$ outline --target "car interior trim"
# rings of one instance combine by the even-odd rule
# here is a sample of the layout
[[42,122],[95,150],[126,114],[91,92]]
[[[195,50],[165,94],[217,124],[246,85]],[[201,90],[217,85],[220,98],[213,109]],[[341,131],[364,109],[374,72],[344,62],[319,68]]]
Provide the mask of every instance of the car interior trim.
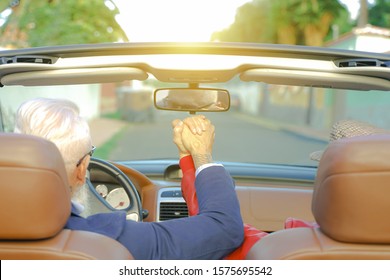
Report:
[[88,68],[55,70],[35,71],[17,73],[5,75],[1,79],[1,85],[17,85],[30,86],[53,85],[82,84],[89,83],[116,82],[120,82],[128,80],[144,80],[148,78],[148,74],[141,69],[130,67],[108,67],[104,68]]
[[282,79],[284,85],[303,86],[329,88],[364,90],[390,90],[390,81],[384,79],[357,75],[334,73],[292,70],[272,69],[252,69],[244,72],[240,75],[241,80],[248,82],[250,81],[263,82],[273,84],[280,84]]

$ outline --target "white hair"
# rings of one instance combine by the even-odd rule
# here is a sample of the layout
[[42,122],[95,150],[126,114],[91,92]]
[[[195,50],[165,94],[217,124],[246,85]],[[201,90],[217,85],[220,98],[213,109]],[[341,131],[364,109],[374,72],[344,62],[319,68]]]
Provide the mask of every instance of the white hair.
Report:
[[75,170],[77,162],[87,153],[91,150],[92,145],[89,127],[87,121],[79,115],[79,109],[76,104],[68,100],[64,100],[44,98],[36,98],[22,103],[17,112],[16,116],[14,132],[29,134],[45,138],[55,144],[59,150],[64,160],[68,176]]

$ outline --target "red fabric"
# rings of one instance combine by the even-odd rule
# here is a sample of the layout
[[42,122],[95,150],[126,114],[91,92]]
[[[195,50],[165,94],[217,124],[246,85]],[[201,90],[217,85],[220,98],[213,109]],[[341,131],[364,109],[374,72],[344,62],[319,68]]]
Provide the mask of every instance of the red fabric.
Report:
[[195,183],[195,174],[196,170],[191,156],[187,156],[180,159],[180,165],[183,175],[181,183],[181,189],[184,200],[186,201],[189,213],[189,216],[197,215],[199,211],[197,198],[196,194]]
[[[185,156],[180,161],[180,166],[183,172],[183,176],[181,186],[182,193],[187,205],[190,216],[197,215],[199,211],[198,207],[198,203],[196,195],[195,182],[195,167],[191,156]],[[225,259],[230,260],[240,260],[245,259],[245,257],[248,252],[253,245],[264,236],[268,234],[259,230],[249,225],[244,224],[244,239],[242,245],[234,251],[228,255]]]
[[284,226],[285,229],[291,228],[306,227],[314,228],[318,228],[319,226],[318,224],[314,222],[310,222],[295,218],[290,217],[286,219]]
[[269,234],[267,233],[259,230],[247,224],[244,224],[244,238],[243,242],[240,247],[239,247],[227,256],[224,258],[227,260],[241,260],[245,259],[246,256],[249,251],[254,244],[263,237]]
[[[188,210],[190,216],[197,215],[199,211],[197,198],[196,194],[195,183],[195,174],[196,170],[191,156],[187,156],[180,159],[180,166],[183,173],[183,177],[181,183],[181,188],[183,196],[187,204]],[[243,242],[240,247],[239,247],[225,258],[227,260],[241,260],[245,259],[246,255],[252,246],[259,240],[263,237],[269,234],[257,229],[250,225],[244,223],[244,238]],[[314,222],[309,222],[291,217],[286,220],[284,225],[285,229],[289,228],[302,227],[309,227],[313,228],[320,227]]]

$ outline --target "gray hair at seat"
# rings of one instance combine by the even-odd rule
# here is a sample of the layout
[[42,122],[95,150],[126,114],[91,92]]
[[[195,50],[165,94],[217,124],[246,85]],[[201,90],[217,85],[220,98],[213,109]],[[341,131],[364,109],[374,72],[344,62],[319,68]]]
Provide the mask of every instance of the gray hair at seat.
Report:
[[[353,137],[360,136],[380,134],[386,134],[390,133],[390,130],[383,129],[370,124],[365,122],[354,120],[342,120],[335,123],[332,127],[330,133],[329,144],[340,139]],[[321,161],[320,160],[324,151],[316,151],[310,154],[310,159],[317,161]]]
[[46,139],[54,143],[60,151],[65,163],[68,176],[74,171],[77,161],[90,149],[92,141],[90,135],[89,125],[85,119],[80,116],[78,106],[70,100],[64,100],[45,98],[33,98],[22,103],[17,112],[16,116],[14,132],[38,136]]

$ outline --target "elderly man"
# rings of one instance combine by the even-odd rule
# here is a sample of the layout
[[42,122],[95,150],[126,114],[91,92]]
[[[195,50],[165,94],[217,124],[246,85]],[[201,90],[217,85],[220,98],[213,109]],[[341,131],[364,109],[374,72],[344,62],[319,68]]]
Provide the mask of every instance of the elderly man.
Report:
[[[214,141],[214,127],[207,118],[196,116],[185,121],[195,130],[202,130],[200,134],[191,132],[188,126],[181,121],[176,121],[173,128],[174,142],[183,144],[194,160],[197,171],[195,187],[199,204],[199,214],[192,217],[155,223],[137,222],[126,220],[125,212],[100,213],[84,218],[80,216],[81,206],[72,201],[72,213],[67,223],[66,227],[70,229],[96,232],[110,237],[119,241],[131,252],[135,259],[221,259],[237,248],[243,242],[243,224],[240,212],[239,203],[235,192],[233,180],[223,166],[212,163],[212,149]],[[24,102],[17,112],[15,132],[30,134],[45,138],[55,143],[63,157],[66,167],[72,194],[76,195],[79,189],[84,185],[86,172],[93,149],[88,123],[79,115],[79,111],[76,105],[70,101],[39,98]]]

